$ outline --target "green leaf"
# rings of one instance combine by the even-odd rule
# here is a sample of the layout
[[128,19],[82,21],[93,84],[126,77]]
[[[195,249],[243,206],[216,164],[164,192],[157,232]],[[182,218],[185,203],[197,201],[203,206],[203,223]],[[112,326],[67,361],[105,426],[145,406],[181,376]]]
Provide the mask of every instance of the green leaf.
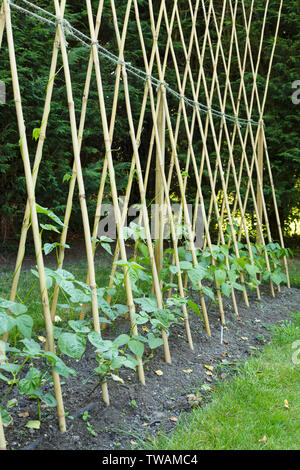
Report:
[[178,251],[179,259],[183,261],[184,260],[186,259],[186,249],[182,246],[178,248]]
[[154,312],[158,309],[157,302],[155,297],[144,297],[140,298],[136,298],[135,301],[136,302],[141,305],[141,307],[146,313],[150,313]]
[[139,364],[139,362],[132,356],[128,354],[127,354],[123,364],[124,366],[129,368],[133,370],[136,370],[136,368]]
[[149,333],[148,336],[148,343],[150,348],[153,349],[154,349],[163,345],[163,339],[159,337],[155,337],[153,333]]
[[130,336],[126,334],[120,334],[113,342],[114,346],[119,347],[128,344],[130,340]]
[[197,286],[204,278],[207,272],[207,268],[204,267],[200,265],[197,265],[199,266],[193,268],[188,271],[188,276],[191,281],[193,286]]
[[25,347],[25,351],[30,355],[35,355],[40,354],[41,350],[40,346],[37,342],[32,339],[25,338],[25,339],[19,341],[23,343]]
[[55,215],[52,211],[48,209],[43,207],[36,203],[36,209],[37,213],[41,213],[47,215],[50,219],[54,221],[59,225],[63,227],[65,226],[63,222],[59,219],[59,217]]
[[41,400],[49,406],[51,407],[55,407],[57,404],[56,400],[52,393],[50,392],[47,393],[41,396]]
[[142,254],[145,258],[148,258],[149,256],[149,252],[148,248],[144,243],[140,242],[138,244],[138,248],[139,248]]
[[113,309],[117,311],[118,315],[119,316],[123,315],[129,311],[128,306],[121,304],[115,304],[113,307]]
[[243,258],[235,258],[233,261],[236,266],[240,268],[244,269],[246,264],[246,260],[245,257],[241,257]]
[[33,325],[34,324],[33,320],[30,316],[25,314],[26,315],[21,315],[16,318],[16,324],[20,332],[22,333],[25,338],[29,339],[31,338]]
[[246,270],[250,276],[254,276],[261,271],[259,269],[257,266],[249,264],[246,264],[245,267]]
[[0,374],[0,380],[2,380],[6,382],[9,382],[11,379],[8,378],[1,373]]
[[112,359],[110,366],[112,370],[113,368],[113,370],[121,368],[123,366],[125,358],[118,356]]
[[18,400],[14,398],[14,399],[9,400],[6,405],[6,407],[9,408],[7,409],[12,408],[18,405]]
[[3,406],[0,406],[0,411],[3,425],[6,426],[11,423],[12,419],[10,415],[5,409]]
[[272,272],[270,278],[271,276],[271,280],[277,285],[278,285],[282,282],[286,282],[286,275],[284,273]]
[[41,422],[38,420],[31,420],[27,422],[25,426],[28,428],[33,429],[39,430],[40,428]]
[[138,325],[144,324],[148,322],[149,321],[149,317],[147,313],[145,312],[141,312],[138,314],[134,314],[133,317],[135,324]]
[[56,356],[57,355],[51,352],[47,351],[44,354],[48,361],[54,364],[54,370],[60,375],[68,379],[70,374],[74,376],[76,376],[77,375],[74,369],[71,368],[66,365],[60,357]]
[[44,224],[40,223],[41,228],[44,230],[49,231],[53,231],[57,233],[61,233],[60,232],[58,229],[58,228],[51,224]]
[[101,243],[102,248],[107,251],[111,256],[112,254],[111,246],[107,243]]
[[36,141],[38,140],[40,136],[41,128],[34,128],[32,134],[33,139]]
[[48,244],[50,243],[45,243],[44,246],[44,251],[45,255],[46,255],[50,254],[57,245],[56,243]]
[[230,270],[227,271],[229,280],[231,283],[235,282],[236,278],[237,278],[237,274],[233,266],[232,268],[231,266]]
[[0,310],[8,310],[15,315],[19,315],[27,312],[27,307],[23,304],[18,303],[7,300],[3,298],[0,298]]
[[177,266],[173,265],[170,265],[169,268],[170,272],[175,275],[176,274],[177,274],[179,270]]
[[183,260],[185,261],[180,261],[180,269],[184,270],[188,270],[193,269],[193,264],[188,261]]
[[215,279],[216,281],[220,286],[225,282],[226,278],[227,275],[226,270],[222,269],[217,269],[214,274],[215,275]]
[[230,296],[231,292],[231,286],[228,282],[224,282],[221,287],[221,290],[224,295],[228,297]]
[[91,330],[89,326],[88,327],[88,322],[84,320],[70,320],[68,323],[69,325],[75,332],[80,333],[89,333]]
[[2,335],[10,331],[16,324],[16,319],[9,315],[8,315],[5,313],[0,312],[0,335]]
[[201,311],[199,307],[194,301],[190,300],[188,300],[188,304],[198,316],[202,317],[202,315]]
[[232,282],[232,286],[236,289],[243,292],[245,289],[245,287],[240,284],[236,282]]
[[28,378],[24,378],[20,380],[18,384],[19,392],[20,394],[24,394],[29,395],[34,394],[34,393],[36,389],[36,384],[32,379]]
[[10,363],[0,363],[0,369],[10,373],[13,375],[16,375],[20,367],[18,364]]
[[[49,289],[51,288],[53,284],[53,280],[52,277],[49,276],[47,272],[47,269],[45,269],[46,285],[47,289]],[[39,279],[39,274],[36,270],[32,269],[31,268],[31,273],[36,277]]]
[[86,341],[84,337],[78,335],[73,333],[62,333],[59,337],[58,342],[58,346],[61,352],[73,358],[77,359],[81,358],[85,350],[86,345]]
[[72,175],[68,173],[66,173],[63,178],[63,183],[66,182],[68,182],[72,177]]
[[113,342],[109,340],[103,340],[101,336],[98,332],[94,331],[88,334],[88,338],[92,345],[96,347],[98,352],[103,352],[107,351],[113,347]]
[[144,344],[139,341],[135,340],[136,339],[131,339],[128,344],[129,349],[137,356],[141,359],[144,353]]
[[50,254],[53,250],[55,248],[59,246],[59,247],[70,248],[70,246],[66,244],[62,244],[57,242],[51,244],[47,243],[44,244],[44,249],[45,255],[46,255]]
[[202,290],[205,295],[206,295],[214,301],[215,300],[215,296],[213,290],[210,288],[203,286],[202,285]]

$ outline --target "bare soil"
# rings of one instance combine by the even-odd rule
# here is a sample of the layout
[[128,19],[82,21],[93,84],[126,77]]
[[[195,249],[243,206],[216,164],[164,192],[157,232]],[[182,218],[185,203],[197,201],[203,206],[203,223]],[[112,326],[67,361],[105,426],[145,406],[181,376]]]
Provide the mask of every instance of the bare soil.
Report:
[[[154,357],[150,359],[146,356],[144,365],[146,385],[142,386],[135,371],[120,370],[120,375],[125,381],[124,385],[114,382],[109,382],[110,406],[106,407],[101,396],[101,390],[97,385],[97,378],[91,375],[96,364],[94,352],[88,349],[80,361],[66,360],[65,362],[76,370],[77,376],[67,380],[62,378],[62,387],[65,409],[67,413],[67,432],[63,434],[59,432],[55,408],[43,408],[42,424],[39,430],[28,429],[24,426],[29,419],[37,419],[36,403],[26,397],[12,393],[9,398],[17,397],[18,405],[10,410],[13,417],[13,423],[4,429],[9,449],[52,450],[120,450],[141,449],[144,442],[148,442],[162,430],[168,432],[173,429],[180,415],[190,413],[195,403],[192,396],[201,397],[197,405],[204,406],[210,399],[211,391],[215,389],[219,380],[227,380],[233,376],[239,363],[245,360],[258,349],[268,342],[271,330],[270,326],[291,318],[291,313],[299,311],[300,297],[300,289],[282,287],[275,298],[271,297],[269,290],[266,286],[262,291],[262,299],[258,301],[255,293],[250,293],[250,307],[246,308],[241,295],[238,299],[240,316],[235,318],[230,300],[225,299],[226,327],[223,331],[223,341],[221,345],[221,330],[218,307],[214,305],[210,306],[209,314],[212,336],[208,337],[205,331],[202,319],[194,314],[189,317],[194,344],[194,351],[189,347],[183,324],[176,325],[171,331],[169,341],[172,360],[171,366],[165,363],[162,348],[155,350]],[[128,322],[122,320],[117,327],[118,331],[106,329],[102,335],[106,340],[122,332],[128,332]],[[84,411],[88,413],[87,420],[83,420]],[[156,375],[158,370],[162,371],[163,375]],[[213,366],[212,370],[204,366]],[[203,384],[207,385],[203,391]]]

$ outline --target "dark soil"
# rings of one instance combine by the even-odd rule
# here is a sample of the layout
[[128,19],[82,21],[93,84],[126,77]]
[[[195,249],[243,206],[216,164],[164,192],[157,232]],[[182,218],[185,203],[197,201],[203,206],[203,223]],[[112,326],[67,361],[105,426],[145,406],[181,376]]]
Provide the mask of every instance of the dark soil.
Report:
[[[156,350],[153,358],[144,364],[146,386],[141,385],[134,371],[121,370],[120,375],[125,381],[124,385],[109,381],[110,407],[106,407],[101,396],[101,389],[97,386],[97,377],[90,377],[96,364],[94,352],[88,350],[80,361],[65,361],[77,371],[77,376],[67,380],[62,378],[62,386],[65,410],[68,414],[67,421],[67,432],[63,434],[59,432],[55,408],[44,408],[42,422],[40,430],[34,430],[24,427],[28,419],[37,419],[36,403],[24,396],[18,396],[18,405],[10,410],[13,417],[13,423],[4,429],[9,449],[66,450],[117,450],[141,449],[143,441],[147,442],[161,431],[170,432],[176,425],[176,419],[183,413],[190,412],[195,404],[188,395],[201,396],[200,406],[204,406],[209,400],[218,380],[226,380],[234,375],[237,365],[267,343],[270,337],[270,326],[291,318],[291,312],[299,311],[300,299],[300,289],[282,287],[273,299],[265,287],[261,301],[257,300],[255,293],[250,293],[250,308],[246,307],[241,296],[239,300],[239,318],[234,317],[231,302],[225,298],[226,327],[221,345],[221,329],[217,306],[210,306],[209,314],[212,336],[208,337],[205,331],[202,320],[194,314],[189,317],[194,344],[194,351],[189,348],[183,324],[177,325],[172,329],[169,340],[172,361],[172,365],[165,364],[162,347]],[[102,336],[106,339],[128,330],[128,322],[124,320],[118,324],[118,331],[105,330]],[[87,421],[83,420],[84,411],[88,412]],[[156,375],[157,370],[163,371],[163,375]],[[212,371],[204,366],[214,366]],[[25,417],[21,417],[26,412],[30,413]]]

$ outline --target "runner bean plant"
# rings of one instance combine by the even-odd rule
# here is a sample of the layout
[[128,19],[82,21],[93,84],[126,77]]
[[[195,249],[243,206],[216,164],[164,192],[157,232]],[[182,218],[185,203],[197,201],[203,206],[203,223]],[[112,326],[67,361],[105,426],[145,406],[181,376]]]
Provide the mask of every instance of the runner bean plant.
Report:
[[[128,315],[128,307],[119,301],[126,274],[130,278],[136,308],[129,331],[109,339],[103,339],[102,334],[94,330],[91,318],[80,319],[80,312],[84,309],[87,313],[91,300],[92,290],[88,284],[79,280],[69,270],[45,268],[47,287],[50,291],[54,286],[58,286],[64,303],[58,305],[68,312],[68,320],[59,324],[55,323],[53,328],[56,353],[48,351],[38,342],[39,338],[34,338],[34,322],[25,304],[21,302],[12,302],[0,297],[0,336],[10,334],[1,349],[0,364],[0,372],[1,392],[0,401],[2,421],[7,424],[11,419],[8,406],[11,391],[15,389],[21,395],[25,395],[36,401],[39,421],[42,419],[41,403],[51,407],[56,406],[56,400],[51,390],[52,383],[51,368],[66,379],[77,374],[74,369],[65,363],[70,359],[80,360],[89,347],[95,352],[95,366],[91,376],[97,376],[100,385],[110,379],[123,383],[119,370],[125,368],[136,370],[139,363],[137,359],[145,360],[145,350],[150,350],[150,358],[155,349],[163,345],[162,330],[169,336],[173,325],[180,323],[183,319],[182,306],[186,306],[202,317],[201,308],[195,300],[194,294],[201,290],[212,302],[216,302],[216,284],[220,288],[223,295],[230,296],[232,288],[242,291],[247,287],[254,290],[262,283],[270,280],[278,286],[287,280],[281,261],[283,257],[292,255],[290,250],[281,248],[278,243],[270,243],[265,246],[257,244],[251,245],[252,255],[250,259],[247,245],[239,243],[239,257],[236,256],[230,243],[196,250],[198,264],[193,263],[193,258],[187,244],[183,243],[178,250],[180,262],[179,268],[173,263],[174,251],[170,248],[165,249],[160,277],[163,295],[163,306],[159,309],[155,295],[152,292],[151,262],[143,228],[133,223],[124,229],[124,237],[134,239],[136,248],[132,259],[115,261],[115,271],[112,277],[113,287],[97,287],[97,297],[99,309],[99,319],[101,326],[110,325],[112,334],[116,328],[118,319]],[[180,269],[189,281],[184,297],[179,295],[176,278]],[[111,244],[113,240],[106,237],[92,240],[96,247],[101,246],[112,256]],[[38,205],[38,211],[47,216],[60,227],[64,225],[53,212]],[[68,246],[55,242],[42,245],[45,255],[62,246],[67,249]],[[41,238],[44,231],[60,232],[58,226],[51,224],[41,224]],[[266,269],[266,251],[270,261],[270,269]],[[32,269],[32,275],[38,278],[38,270]],[[142,333],[134,333],[136,327],[141,327]],[[242,272],[244,284],[239,281]]]

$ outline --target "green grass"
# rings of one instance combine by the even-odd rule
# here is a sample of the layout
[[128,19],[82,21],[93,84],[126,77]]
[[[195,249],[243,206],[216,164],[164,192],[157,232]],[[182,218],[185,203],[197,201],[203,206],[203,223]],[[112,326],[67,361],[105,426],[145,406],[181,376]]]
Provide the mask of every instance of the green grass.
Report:
[[[44,326],[44,318],[41,300],[40,289],[38,279],[29,271],[25,270],[21,272],[18,288],[16,302],[24,303],[27,307],[30,314],[34,321],[34,329],[38,331],[42,330]],[[12,281],[13,270],[4,269],[0,273],[0,296],[9,300]],[[95,263],[96,277],[96,282],[98,287],[108,286],[111,267],[108,263],[104,265],[98,261]],[[78,263],[66,263],[63,268],[75,275],[75,278],[80,281],[85,282],[87,273],[87,264],[85,260]],[[58,306],[56,314],[64,320],[69,320],[69,311]],[[60,292],[58,300],[58,304],[66,304],[66,301],[62,293]],[[50,306],[53,293],[53,286],[49,291]],[[121,292],[121,301],[125,297],[125,293]],[[52,266],[55,270],[55,266]]]
[[[294,364],[291,356],[297,352],[292,347],[293,342],[300,339],[300,313],[294,315],[293,322],[284,322],[280,328],[276,328],[271,343],[256,357],[252,357],[239,369],[236,377],[228,382],[218,382],[216,391],[212,393],[212,401],[202,408],[198,408],[190,415],[183,415],[175,431],[168,435],[159,436],[153,443],[153,449],[166,450],[294,450],[300,450],[300,364]],[[296,357],[296,361],[300,361],[300,352]],[[284,406],[287,399],[288,407]]]
[[292,287],[296,287],[300,288],[300,257],[298,256],[290,260],[289,265],[289,274],[291,285]]

